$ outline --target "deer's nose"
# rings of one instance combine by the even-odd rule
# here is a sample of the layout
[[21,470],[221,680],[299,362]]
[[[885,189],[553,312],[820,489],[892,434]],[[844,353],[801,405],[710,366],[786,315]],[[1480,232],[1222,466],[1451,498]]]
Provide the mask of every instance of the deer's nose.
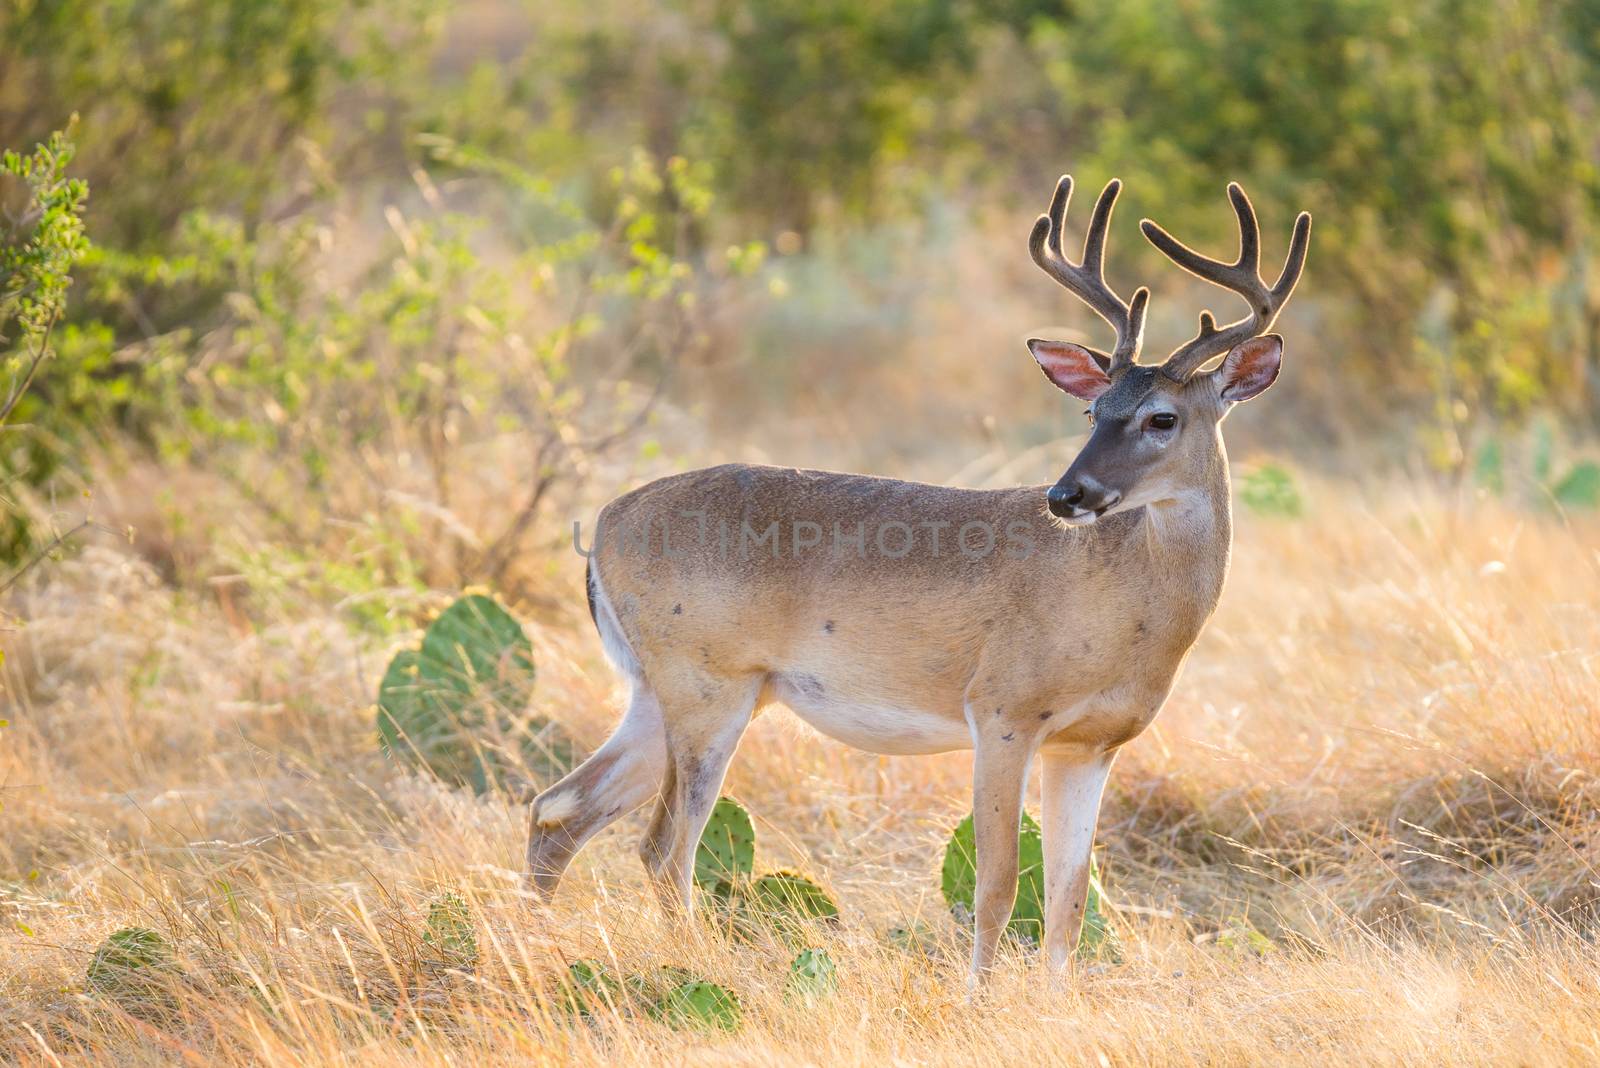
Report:
[[1047,504],[1051,513],[1059,517],[1068,517],[1074,514],[1083,501],[1085,494],[1083,487],[1076,483],[1069,485],[1058,483],[1047,492]]

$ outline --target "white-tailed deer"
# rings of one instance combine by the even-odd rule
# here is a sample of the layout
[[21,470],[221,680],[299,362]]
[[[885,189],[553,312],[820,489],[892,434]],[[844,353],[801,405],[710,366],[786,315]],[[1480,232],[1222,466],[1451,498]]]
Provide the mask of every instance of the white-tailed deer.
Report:
[[1073,343],[1031,340],[1029,348],[1050,382],[1089,404],[1093,427],[1087,443],[1055,485],[979,491],[857,475],[732,464],[661,479],[614,500],[602,511],[587,575],[590,608],[609,657],[633,688],[623,721],[599,751],[532,803],[526,862],[533,887],[548,896],[579,846],[619,816],[655,800],[640,853],[665,904],[690,910],[693,854],[736,747],[756,708],[777,699],[826,736],[881,754],[924,754],[971,748],[978,873],[972,969],[979,977],[989,968],[1015,900],[1019,821],[1030,763],[1042,755],[1047,958],[1053,969],[1067,968],[1080,933],[1090,853],[1102,791],[1117,750],[1151,723],[1218,598],[1228,564],[1231,538],[1229,480],[1219,423],[1232,406],[1267,389],[1280,370],[1281,338],[1266,333],[1296,285],[1308,250],[1310,216],[1298,216],[1283,272],[1270,288],[1259,278],[1259,230],[1253,209],[1237,183],[1227,189],[1240,228],[1240,252],[1233,264],[1207,259],[1144,220],[1145,237],[1185,270],[1245,298],[1249,314],[1223,328],[1202,312],[1198,334],[1157,366],[1137,363],[1148,289],[1124,303],[1102,277],[1106,232],[1121,183],[1110,182],[1096,203],[1079,265],[1062,253],[1062,225],[1073,183],[1064,176],[1029,241],[1034,261],[1116,329],[1109,356]]

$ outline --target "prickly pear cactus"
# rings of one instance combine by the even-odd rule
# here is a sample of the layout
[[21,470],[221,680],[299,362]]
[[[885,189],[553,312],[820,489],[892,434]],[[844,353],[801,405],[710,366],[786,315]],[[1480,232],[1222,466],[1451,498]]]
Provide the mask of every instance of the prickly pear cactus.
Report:
[[452,891],[435,898],[430,905],[423,938],[423,944],[434,952],[436,962],[458,969],[471,969],[478,961],[478,949],[476,934],[468,904],[462,897]]
[[598,962],[581,959],[572,963],[562,981],[559,990],[560,1005],[568,1012],[579,1017],[587,1017],[610,1008],[617,1008],[623,1001],[624,985],[616,979]]
[[939,936],[932,926],[919,919],[914,919],[905,924],[892,927],[885,934],[885,939],[889,944],[910,954],[932,960],[940,956],[942,951]]
[[755,832],[748,812],[734,799],[723,797],[716,803],[696,850],[693,878],[697,886],[720,900],[727,900],[737,885],[750,876],[754,869]]
[[171,996],[167,986],[178,971],[171,945],[159,932],[143,927],[127,927],[112,933],[97,948],[87,969],[86,982],[90,993],[110,999],[134,1016],[147,1016],[170,1007]]
[[[1019,862],[1018,893],[1008,928],[1014,935],[1036,943],[1042,939],[1045,901],[1042,839],[1039,825],[1024,812],[1019,833]],[[951,910],[970,916],[974,905],[976,881],[974,823],[970,814],[955,830],[947,847],[942,868],[942,892]],[[1115,939],[1105,916],[1103,890],[1096,864],[1091,854],[1088,898],[1084,922],[1078,948],[1079,955],[1117,957]]]
[[747,907],[759,913],[797,920],[830,920],[839,918],[838,907],[821,887],[802,876],[791,872],[778,872],[755,879],[750,885],[745,895]]
[[530,644],[519,622],[490,597],[476,593],[459,599],[436,618],[424,635],[420,655],[438,679],[447,680],[461,692],[477,692],[506,706],[521,707],[531,695],[535,669]]
[[[1019,864],[1018,891],[1009,926],[1013,934],[1038,942],[1043,929],[1044,887],[1042,841],[1039,825],[1024,812],[1019,833]],[[969,916],[974,906],[976,881],[974,820],[970,815],[957,826],[947,847],[942,868],[942,893],[951,909],[963,909]]]
[[675,1029],[718,1030],[732,1032],[740,1026],[742,1009],[737,998],[723,986],[703,980],[691,980],[672,987],[655,1008],[653,1015]]
[[377,724],[380,746],[386,754],[403,757],[414,762],[425,761],[425,756],[443,747],[448,741],[449,725],[440,696],[432,691],[426,680],[420,677],[420,656],[417,650],[400,650],[391,660],[379,685]]
[[531,646],[519,623],[490,597],[472,594],[453,603],[428,628],[418,651],[402,651],[393,658],[380,684],[378,726],[381,747],[387,753],[428,769],[446,783],[471,786],[480,794],[504,778],[507,751],[521,750],[522,762],[535,767],[571,756],[560,739],[553,739],[543,723],[530,723],[524,711],[532,693],[535,672]]
[[809,948],[800,952],[791,962],[786,987],[786,995],[794,999],[811,1001],[833,993],[837,987],[837,969],[830,955],[823,949]]

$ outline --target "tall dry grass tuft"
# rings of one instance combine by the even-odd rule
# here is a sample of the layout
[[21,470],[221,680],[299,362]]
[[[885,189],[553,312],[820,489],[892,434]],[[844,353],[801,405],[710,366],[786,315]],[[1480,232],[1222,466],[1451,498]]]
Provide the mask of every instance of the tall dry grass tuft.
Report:
[[[1128,747],[1113,776],[1098,843],[1126,961],[1053,987],[1024,953],[1012,951],[991,990],[968,1003],[961,933],[944,913],[936,877],[944,835],[964,811],[970,757],[878,758],[821,739],[778,708],[761,716],[744,743],[728,784],[757,817],[762,867],[803,866],[833,889],[845,922],[820,938],[838,962],[841,990],[810,1007],[783,997],[788,950],[776,942],[741,943],[665,920],[653,906],[633,852],[640,816],[603,835],[580,857],[552,908],[532,909],[515,885],[523,817],[501,798],[477,799],[398,772],[376,755],[370,701],[390,640],[356,629],[347,613],[264,598],[245,616],[215,591],[172,589],[131,548],[101,545],[35,575],[9,606],[25,626],[8,639],[0,772],[0,1062],[23,1064],[302,1064],[923,1063],[1179,1064],[1307,1061],[1553,1064],[1600,1057],[1600,877],[1595,870],[1600,808],[1600,525],[1397,484],[1363,489],[1312,484],[1305,519],[1241,515],[1232,574],[1220,608],[1156,727]],[[683,965],[737,991],[746,1013],[738,1035],[716,1038],[606,1013],[580,1024],[562,1012],[556,981],[578,956],[641,975]],[[535,627],[538,711],[562,720],[587,747],[605,736],[620,697],[577,613]],[[148,1012],[83,993],[92,948],[113,929],[138,924],[166,933],[180,964]],[[424,937],[429,901],[444,889],[462,894],[473,914],[482,959],[469,971],[442,964]],[[891,945],[884,932],[919,920],[936,936],[921,955]],[[551,562],[577,602],[576,560]]]

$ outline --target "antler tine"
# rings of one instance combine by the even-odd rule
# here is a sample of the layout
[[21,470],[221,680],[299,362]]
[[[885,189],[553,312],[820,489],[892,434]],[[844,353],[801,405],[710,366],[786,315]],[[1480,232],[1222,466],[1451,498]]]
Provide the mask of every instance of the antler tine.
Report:
[[1184,382],[1204,363],[1243,341],[1267,331],[1291,295],[1303,269],[1309,245],[1311,215],[1302,211],[1296,220],[1286,261],[1277,281],[1269,288],[1260,276],[1260,231],[1254,207],[1237,182],[1228,185],[1228,195],[1238,220],[1241,244],[1236,262],[1229,264],[1204,256],[1178,241],[1152,220],[1141,220],[1141,231],[1156,248],[1183,269],[1208,282],[1233,291],[1246,300],[1250,307],[1250,314],[1219,329],[1209,310],[1201,313],[1197,335],[1173,352],[1162,365],[1164,375]]
[[1107,231],[1116,199],[1120,195],[1121,183],[1119,179],[1111,179],[1103,189],[1095,204],[1086,233],[1082,256],[1082,269],[1103,284],[1103,265]]
[[1072,177],[1064,175],[1059,179],[1047,212],[1036,221],[1029,242],[1031,256],[1038,266],[1090,307],[1115,329],[1117,337],[1107,370],[1114,371],[1135,363],[1141,343],[1149,291],[1142,287],[1134,294],[1131,306],[1124,303],[1106,283],[1102,275],[1106,238],[1113,207],[1121,188],[1120,180],[1113,179],[1106,185],[1096,203],[1086,235],[1081,263],[1074,264],[1065,256],[1063,241],[1064,218],[1073,188]]
[[1235,267],[1242,272],[1247,272],[1249,277],[1259,279],[1260,247],[1260,233],[1258,220],[1252,204],[1238,182],[1230,182],[1227,190],[1229,198],[1237,216],[1240,232],[1240,251]]

